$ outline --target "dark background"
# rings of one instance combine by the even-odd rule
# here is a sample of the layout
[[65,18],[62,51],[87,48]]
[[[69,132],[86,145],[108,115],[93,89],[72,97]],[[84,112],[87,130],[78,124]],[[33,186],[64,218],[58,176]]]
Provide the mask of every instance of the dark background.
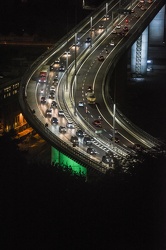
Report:
[[[162,157],[156,158],[147,158],[144,164],[135,169],[132,176],[123,174],[117,171],[109,175],[104,176],[88,182],[81,178],[64,173],[55,167],[35,164],[36,165],[27,165],[25,161],[24,156],[20,154],[14,144],[9,138],[0,140],[1,149],[0,154],[1,163],[0,166],[0,209],[1,229],[2,227],[1,241],[4,245],[1,249],[69,249],[77,249],[146,250],[165,250],[165,223],[166,219],[165,214],[165,162]],[[87,11],[82,11],[80,1],[50,1],[33,0],[18,1],[9,1],[1,2],[0,15],[0,35],[8,35],[12,32],[18,35],[23,35],[25,32],[31,35],[36,34],[42,39],[58,39],[74,26],[85,15],[87,15]],[[136,93],[131,89],[127,91],[128,95],[123,105],[128,105],[127,114],[131,115],[131,106],[137,109],[137,116],[148,109],[139,111],[139,103],[147,107],[150,103],[150,99],[141,97],[149,94],[148,90],[144,93],[143,87],[136,87]],[[159,99],[161,94],[157,92],[151,88],[151,96],[155,96],[156,93]],[[93,1],[98,4],[103,1]],[[145,120],[140,124],[144,124]]]

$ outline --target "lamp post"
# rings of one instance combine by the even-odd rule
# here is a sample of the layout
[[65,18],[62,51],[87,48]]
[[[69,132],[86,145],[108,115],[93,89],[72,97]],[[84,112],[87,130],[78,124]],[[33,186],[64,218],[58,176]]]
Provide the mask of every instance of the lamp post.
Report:
[[113,26],[114,15],[114,11],[112,11],[112,20],[111,21]]
[[90,35],[91,41],[90,42],[90,46],[92,46],[92,17],[90,17]]
[[[74,87],[74,100],[76,99],[75,96],[76,98],[76,94],[77,80],[77,51],[76,47],[77,41],[77,33],[75,33],[75,72]],[[76,115],[76,101],[74,104],[74,115]]]
[[113,106],[113,148],[115,145],[115,125],[116,111],[116,83],[117,85],[116,80],[116,66],[115,69],[115,73],[114,80],[115,78],[114,83],[114,91]]
[[116,109],[116,105],[114,102],[113,107],[113,148],[115,145],[115,123]]
[[[108,10],[108,3],[106,3],[106,20],[107,22]],[[107,31],[107,24],[106,26],[106,33]]]
[[68,91],[68,55],[69,55],[67,50],[66,55],[66,91]]

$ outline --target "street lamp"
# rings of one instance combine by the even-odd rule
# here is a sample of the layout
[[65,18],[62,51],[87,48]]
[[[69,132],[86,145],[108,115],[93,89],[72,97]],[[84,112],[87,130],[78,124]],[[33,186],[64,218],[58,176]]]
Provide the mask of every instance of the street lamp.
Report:
[[116,111],[116,86],[117,88],[116,83],[117,85],[116,78],[116,68],[115,66],[115,70],[114,83],[114,91],[113,106],[113,148],[115,145],[115,125]]
[[[107,22],[108,10],[108,3],[106,3],[106,20]],[[106,32],[107,30],[107,24],[106,26]]]
[[67,50],[66,55],[66,91],[68,91],[68,59],[69,53]]
[[115,145],[115,124],[116,110],[116,105],[114,102],[113,107],[113,148]]
[[[75,96],[76,98],[76,94],[77,80],[77,51],[76,46],[77,48],[76,44],[77,46],[77,33],[75,33],[75,72],[74,87],[74,101],[76,99]],[[74,115],[76,115],[76,103],[74,103]]]
[[92,17],[90,17],[90,35],[91,41],[90,42],[90,46],[92,46]]

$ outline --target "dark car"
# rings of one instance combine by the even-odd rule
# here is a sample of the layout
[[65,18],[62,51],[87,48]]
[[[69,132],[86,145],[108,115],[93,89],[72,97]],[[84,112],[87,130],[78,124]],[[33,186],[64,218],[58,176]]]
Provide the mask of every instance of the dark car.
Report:
[[64,126],[59,126],[59,132],[62,133],[66,133],[66,127]]
[[79,144],[78,137],[76,136],[71,136],[70,142],[71,141],[73,144],[73,146],[79,146]]
[[100,24],[99,27],[99,29],[104,29],[104,25],[102,24]]
[[53,125],[57,125],[58,123],[58,119],[56,117],[52,117],[51,120],[51,124]]
[[129,30],[127,26],[126,25],[123,29],[124,32],[127,32]]
[[93,148],[89,147],[88,149],[87,147],[87,153],[91,155],[96,155],[97,153],[97,151]]
[[98,56],[98,61],[104,61],[104,59],[105,59],[103,55],[99,55],[101,56]]
[[80,129],[76,131],[76,135],[79,137],[84,137],[84,132]]
[[51,117],[52,115],[52,109],[47,109],[45,114],[47,118],[48,117]]
[[[115,137],[115,143],[119,143],[120,139],[119,141],[119,138]],[[111,141],[113,141],[113,137],[111,137]]]
[[106,164],[109,164],[111,160],[111,157],[108,155],[104,155],[102,158],[102,162]]
[[57,101],[52,101],[51,104],[51,108],[55,108],[54,109],[58,107],[57,103],[55,102]]
[[83,144],[86,145],[91,145],[92,143],[92,141],[90,137],[89,136],[85,136],[83,140]]
[[49,98],[50,99],[54,99],[55,97],[55,92],[54,91],[50,91]]
[[46,103],[46,99],[43,95],[40,100],[41,102],[41,104],[45,104]]
[[91,38],[89,37],[87,37],[85,43],[91,43]]
[[101,120],[95,120],[91,123],[97,127],[101,127],[100,128],[102,127]]
[[64,64],[63,66],[62,64],[59,68],[60,73],[61,72],[64,72],[65,70]]

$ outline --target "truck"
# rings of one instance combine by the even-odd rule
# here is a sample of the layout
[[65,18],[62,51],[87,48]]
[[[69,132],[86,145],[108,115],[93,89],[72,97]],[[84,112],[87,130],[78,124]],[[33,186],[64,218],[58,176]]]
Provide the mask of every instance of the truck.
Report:
[[90,104],[95,104],[96,102],[96,98],[94,92],[93,91],[91,92],[87,92],[86,99],[87,97],[87,103]]
[[48,76],[50,71],[50,66],[49,65],[46,65],[42,66],[42,68],[40,70],[38,81],[41,83],[46,83],[47,81]]

